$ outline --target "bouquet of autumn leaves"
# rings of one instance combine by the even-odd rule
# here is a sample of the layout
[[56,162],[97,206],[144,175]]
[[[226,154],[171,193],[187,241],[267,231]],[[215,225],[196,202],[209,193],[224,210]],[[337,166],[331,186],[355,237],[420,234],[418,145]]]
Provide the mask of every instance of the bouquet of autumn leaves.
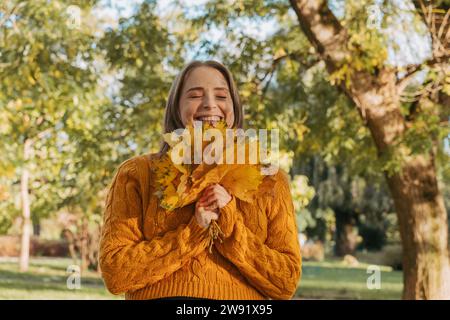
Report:
[[[260,151],[261,145],[256,139],[252,139],[246,136],[239,139],[235,129],[228,129],[224,120],[213,124],[206,122],[201,126],[201,141],[194,141],[195,133],[193,124],[187,125],[183,133],[185,140],[171,133],[163,134],[163,139],[169,146],[169,150],[155,161],[156,193],[160,201],[160,206],[169,211],[183,207],[197,201],[201,196],[203,190],[211,184],[220,184],[233,196],[243,201],[250,203],[254,201],[258,192],[272,188],[275,179],[271,173],[271,164],[267,162],[268,158],[262,159]],[[225,143],[218,144],[219,148],[215,148],[213,158],[223,161],[202,161],[195,167],[191,164],[194,156],[195,143],[201,143],[199,150],[203,153],[211,145],[211,141],[204,141],[203,132],[210,129],[216,129]],[[220,236],[222,232],[214,219],[209,226],[210,241],[209,246],[210,253],[215,238],[221,240]],[[190,154],[184,154],[182,158],[190,161],[173,161],[173,155],[177,154],[180,150],[189,150]],[[256,150],[256,156],[250,162],[250,152]],[[182,144],[190,146],[184,149]],[[244,156],[242,161],[242,152],[245,152]]]

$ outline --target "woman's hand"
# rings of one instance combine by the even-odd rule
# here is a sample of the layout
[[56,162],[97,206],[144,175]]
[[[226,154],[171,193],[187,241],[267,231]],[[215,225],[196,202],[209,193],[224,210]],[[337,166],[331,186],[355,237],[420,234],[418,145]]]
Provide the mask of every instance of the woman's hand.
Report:
[[209,210],[220,209],[226,206],[232,199],[231,195],[227,191],[224,187],[219,184],[214,184],[207,187],[203,192],[202,196],[198,201],[200,206],[204,207]]
[[197,222],[201,227],[206,228],[209,226],[212,220],[217,220],[219,216],[218,212],[214,210],[209,210],[202,206],[200,206],[200,202],[197,202],[195,208],[195,215]]
[[227,204],[231,201],[232,197],[220,184],[216,184],[207,187],[203,192],[201,198],[197,201],[195,209],[195,214],[198,224],[204,228],[207,228],[210,224],[212,220],[217,220],[219,217],[219,209],[223,208]]

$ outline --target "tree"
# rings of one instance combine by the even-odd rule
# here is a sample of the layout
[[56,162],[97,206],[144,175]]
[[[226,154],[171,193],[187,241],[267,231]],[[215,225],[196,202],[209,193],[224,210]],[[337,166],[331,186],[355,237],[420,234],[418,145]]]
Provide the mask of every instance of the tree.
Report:
[[68,12],[70,1],[24,1],[8,0],[0,5],[0,30],[2,34],[0,38],[0,117],[7,120],[1,127],[0,135],[2,143],[2,150],[12,151],[9,155],[1,154],[5,166],[19,175],[22,216],[20,271],[26,271],[28,267],[32,214],[38,214],[39,209],[47,214],[56,210],[62,201],[58,196],[64,193],[61,189],[62,182],[65,178],[63,167],[72,164],[71,155],[64,152],[65,147],[76,139],[69,141],[65,128],[82,127],[86,138],[93,132],[88,130],[97,124],[99,117],[89,117],[99,112],[99,108],[105,101],[104,96],[98,91],[96,71],[92,64],[96,56],[94,43],[95,19],[88,19],[95,1],[79,1],[78,6],[79,11],[90,24],[73,25]]
[[184,45],[184,37],[182,33],[169,32],[167,28],[168,21],[164,21],[155,13],[156,1],[144,1],[136,10],[135,14],[128,18],[121,18],[117,27],[107,29],[99,44],[103,51],[111,74],[115,76],[119,88],[113,92],[113,103],[109,112],[113,121],[110,125],[112,131],[119,134],[117,140],[121,140],[124,145],[119,158],[123,160],[135,154],[158,151],[161,136],[164,110],[167,96],[171,84],[175,76],[175,72],[183,66],[182,56],[185,52]]
[[[423,150],[413,153],[405,138],[413,129],[415,124],[411,113],[404,115],[401,100],[401,90],[406,80],[399,80],[394,68],[378,63],[355,68],[355,60],[367,53],[363,51],[356,52],[349,48],[351,33],[334,15],[325,0],[291,0],[291,5],[297,16],[301,29],[315,47],[317,53],[325,63],[330,74],[342,72],[343,68],[350,70],[346,78],[347,82],[340,82],[339,87],[353,102],[371,133],[380,157],[395,158],[401,162],[401,168],[393,172],[388,170],[384,171],[388,185],[393,197],[398,218],[403,246],[404,299],[443,299],[450,297],[450,268],[449,264],[447,214],[442,195],[438,187],[435,163],[436,149],[436,135],[431,131],[428,138],[434,142]],[[448,69],[448,51],[444,53],[440,50],[433,50],[433,58],[423,64],[439,64],[441,68]],[[431,117],[439,114],[439,105],[429,104],[428,109],[412,112],[417,117],[423,115]],[[433,35],[433,47],[445,48],[448,38]]]
[[[96,1],[11,1],[0,4],[0,73],[0,117],[8,120],[0,125],[0,168],[2,175],[0,182],[0,197],[2,197],[0,222],[2,230],[7,230],[16,214],[14,195],[21,193],[17,186],[22,185],[21,199],[22,219],[20,270],[25,271],[28,267],[31,220],[38,222],[41,218],[55,217],[57,213],[69,213],[78,220],[69,226],[76,246],[81,262],[81,269],[95,268],[96,252],[95,236],[102,212],[105,193],[115,170],[121,162],[137,153],[147,152],[158,147],[160,127],[165,96],[170,86],[171,76],[163,67],[179,67],[178,54],[182,41],[170,41],[154,11],[154,2],[145,2],[129,20],[121,19],[117,28],[112,27],[105,31],[100,26],[102,20],[94,16]],[[81,14],[79,22],[68,14],[74,10]]]

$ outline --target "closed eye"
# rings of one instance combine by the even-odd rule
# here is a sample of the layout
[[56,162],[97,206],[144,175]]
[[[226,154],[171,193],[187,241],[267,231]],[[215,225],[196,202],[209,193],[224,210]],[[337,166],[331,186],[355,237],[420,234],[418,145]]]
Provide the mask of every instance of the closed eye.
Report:
[[[217,99],[225,100],[227,97],[225,96],[216,96]],[[195,99],[198,98],[202,98],[202,96],[192,96],[188,97],[191,98]]]

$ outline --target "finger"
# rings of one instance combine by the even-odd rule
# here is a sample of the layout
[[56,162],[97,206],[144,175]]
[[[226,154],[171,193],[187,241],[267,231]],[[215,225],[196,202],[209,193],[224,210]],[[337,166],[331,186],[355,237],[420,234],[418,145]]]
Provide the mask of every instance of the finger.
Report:
[[204,191],[202,195],[202,197],[207,197],[215,193],[215,189],[211,188],[209,189]]
[[212,184],[214,185],[210,185],[207,190],[209,192],[215,191],[219,190],[223,188],[220,184]]
[[221,199],[229,198],[228,197],[229,195],[227,191],[225,190],[220,190],[215,193],[216,197],[216,198]]
[[212,190],[213,188],[214,190],[215,184],[213,184],[208,186],[202,191],[204,192],[208,192]]
[[222,185],[218,184],[216,184],[214,188],[215,191],[220,192],[226,192],[226,190]]
[[213,194],[203,194],[199,199],[200,202],[205,200],[211,196]]
[[212,205],[212,204],[217,202],[217,199],[214,197],[210,197],[201,202],[200,206],[204,207],[208,207]]
[[204,203],[205,202],[212,198],[218,198],[215,196],[217,195],[213,193],[211,194],[210,194],[203,196],[199,199],[199,201]]
[[229,194],[226,189],[220,186],[220,185],[216,185],[218,186],[204,195],[206,196],[215,195],[217,199],[218,198],[222,198],[220,197],[227,198],[228,198]]
[[205,200],[201,202],[199,200],[198,204],[199,202],[199,207],[203,207],[205,209],[209,208],[212,204],[210,201]]
[[202,196],[199,200],[202,206],[203,205],[208,205],[208,203],[210,203],[208,199],[212,197],[216,199],[216,201],[219,201],[230,198],[230,195],[225,188],[224,188],[220,185],[216,184],[214,189],[207,190]]
[[204,218],[210,221],[211,220],[217,220],[219,216],[218,213],[217,213],[213,211],[205,211],[204,216]]
[[214,213],[217,208],[218,210],[218,206],[217,202],[215,202],[209,206],[205,207],[205,210],[212,211],[214,211]]

